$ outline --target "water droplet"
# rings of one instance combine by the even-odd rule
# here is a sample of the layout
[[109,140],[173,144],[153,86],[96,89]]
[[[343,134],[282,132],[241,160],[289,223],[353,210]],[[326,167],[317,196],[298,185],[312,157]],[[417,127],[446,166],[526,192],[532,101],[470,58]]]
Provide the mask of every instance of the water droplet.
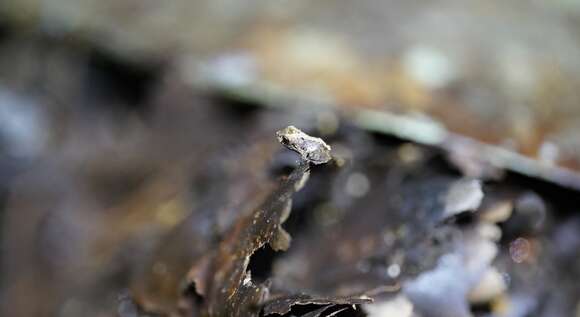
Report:
[[387,273],[389,277],[393,278],[393,279],[398,277],[399,276],[401,272],[401,268],[400,267],[398,264],[391,264],[387,269]]
[[530,257],[531,251],[531,246],[529,241],[524,238],[520,237],[510,243],[509,250],[510,256],[515,263],[521,263],[525,261]]
[[370,183],[368,179],[364,174],[360,173],[352,173],[347,179],[345,191],[349,195],[357,198],[362,197],[367,194],[370,188]]

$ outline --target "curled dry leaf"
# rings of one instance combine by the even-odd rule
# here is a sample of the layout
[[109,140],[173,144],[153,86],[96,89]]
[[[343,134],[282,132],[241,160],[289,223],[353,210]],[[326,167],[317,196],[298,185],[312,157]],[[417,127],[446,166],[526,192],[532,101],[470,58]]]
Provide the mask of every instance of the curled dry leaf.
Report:
[[290,175],[284,179],[259,208],[236,222],[214,253],[207,256],[191,269],[189,276],[189,281],[194,282],[197,292],[204,297],[204,312],[210,316],[257,316],[259,312],[259,305],[267,299],[269,290],[266,283],[258,285],[253,282],[249,271],[247,271],[251,255],[257,250],[267,244],[275,251],[284,251],[289,247],[291,236],[280,226],[288,217],[290,212],[292,195],[303,187],[310,173],[310,163],[321,164],[330,161],[330,147],[320,139],[311,137],[291,126],[276,133],[279,141],[287,147],[300,153],[303,159]]
[[259,311],[258,306],[265,298],[268,292],[268,286],[254,284],[247,269],[251,254],[268,243],[275,250],[286,250],[290,243],[290,236],[281,226],[288,216],[290,210],[292,194],[296,193],[298,186],[309,173],[310,168],[308,162],[302,162],[289,176],[285,178],[260,207],[247,216],[240,219],[232,228],[215,253],[208,258],[202,260],[191,269],[188,280],[195,282],[197,292],[205,297],[205,311],[210,316],[240,316],[257,315]]

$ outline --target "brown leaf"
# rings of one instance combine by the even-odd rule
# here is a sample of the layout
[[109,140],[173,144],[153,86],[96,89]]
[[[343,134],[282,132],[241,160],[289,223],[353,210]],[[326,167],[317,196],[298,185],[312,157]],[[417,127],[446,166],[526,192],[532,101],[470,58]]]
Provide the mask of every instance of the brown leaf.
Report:
[[247,270],[251,254],[268,243],[274,250],[284,250],[288,248],[290,241],[290,236],[280,227],[288,216],[292,195],[298,190],[309,173],[310,167],[308,162],[303,161],[289,176],[284,179],[259,208],[252,213],[239,219],[231,229],[215,253],[211,256],[209,270],[203,270],[203,260],[199,265],[195,265],[188,276],[190,281],[195,283],[197,292],[205,296],[205,312],[211,316],[256,316],[259,312],[258,306],[268,295],[268,287],[264,285],[257,285],[252,282],[250,274]]

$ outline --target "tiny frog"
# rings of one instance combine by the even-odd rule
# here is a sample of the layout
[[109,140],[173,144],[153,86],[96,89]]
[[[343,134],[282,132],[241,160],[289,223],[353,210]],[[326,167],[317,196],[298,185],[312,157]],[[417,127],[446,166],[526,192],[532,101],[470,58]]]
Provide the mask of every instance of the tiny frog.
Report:
[[325,143],[322,139],[310,136],[295,127],[291,125],[276,132],[276,135],[280,143],[289,149],[299,153],[303,159],[314,164],[324,164],[331,160],[331,147]]

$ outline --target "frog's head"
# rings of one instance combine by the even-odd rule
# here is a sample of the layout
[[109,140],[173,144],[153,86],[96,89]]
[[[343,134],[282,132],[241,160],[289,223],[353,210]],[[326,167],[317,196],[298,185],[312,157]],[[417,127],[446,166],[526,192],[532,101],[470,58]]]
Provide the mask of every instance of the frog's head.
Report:
[[276,132],[276,134],[278,141],[282,144],[286,146],[288,146],[292,144],[292,136],[296,136],[302,132],[294,126],[290,125],[290,126],[284,128]]

